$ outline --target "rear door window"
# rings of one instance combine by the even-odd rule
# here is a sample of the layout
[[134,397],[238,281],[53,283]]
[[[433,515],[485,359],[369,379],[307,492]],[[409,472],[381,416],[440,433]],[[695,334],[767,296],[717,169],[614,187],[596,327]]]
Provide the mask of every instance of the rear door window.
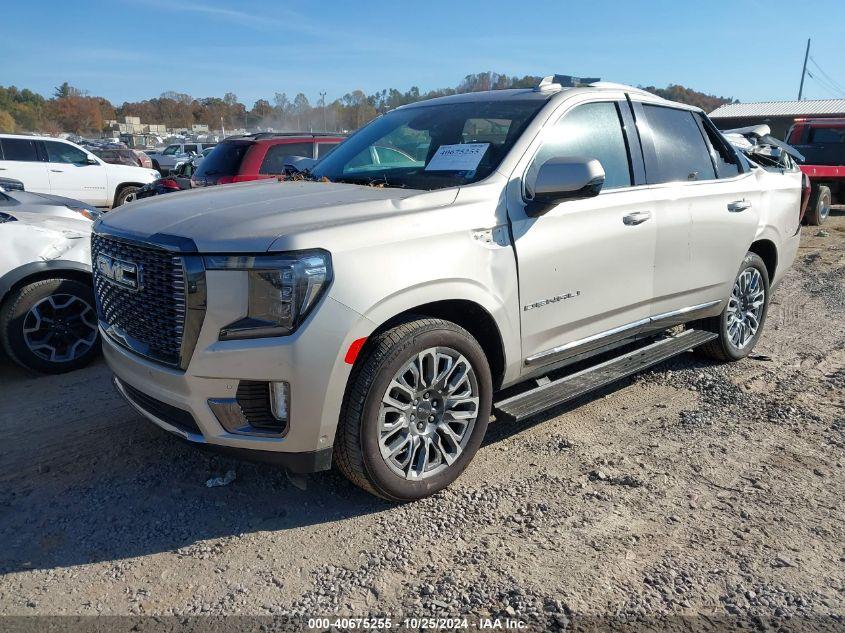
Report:
[[259,174],[269,174],[276,175],[284,173],[284,166],[286,157],[295,156],[313,158],[313,142],[305,143],[289,143],[277,144],[269,147],[259,170]]
[[30,139],[4,138],[0,141],[2,145],[2,153],[5,160],[12,161],[18,161],[35,162],[39,160],[35,141]]
[[196,145],[185,145],[184,148],[184,153],[198,153],[198,146]]
[[642,104],[651,131],[656,157],[656,164],[647,164],[647,174],[649,183],[653,184],[679,181],[683,182],[715,179],[716,175],[708,147],[691,111],[662,106]]

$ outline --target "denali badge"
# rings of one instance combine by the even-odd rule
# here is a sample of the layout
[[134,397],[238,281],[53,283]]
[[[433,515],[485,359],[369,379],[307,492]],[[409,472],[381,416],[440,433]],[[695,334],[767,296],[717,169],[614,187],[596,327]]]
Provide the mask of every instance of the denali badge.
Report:
[[570,292],[563,295],[559,295],[533,303],[534,304],[525,305],[523,309],[526,311],[545,306],[552,303],[556,303],[561,301],[580,296],[580,291]]
[[141,271],[139,266],[133,263],[119,260],[100,254],[97,258],[96,266],[98,273],[102,275],[109,283],[131,290],[136,291],[140,288],[141,276]]

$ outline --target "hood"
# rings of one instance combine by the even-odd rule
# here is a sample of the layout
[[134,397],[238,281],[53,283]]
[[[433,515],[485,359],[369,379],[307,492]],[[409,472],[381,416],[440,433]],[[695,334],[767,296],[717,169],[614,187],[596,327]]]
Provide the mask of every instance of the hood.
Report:
[[389,215],[444,206],[453,202],[457,193],[456,189],[425,191],[323,182],[279,182],[274,179],[196,189],[148,198],[124,205],[104,215],[95,228],[104,232],[113,232],[144,239],[160,234],[192,239],[199,252],[264,252],[279,237],[331,226],[347,224],[360,224]]

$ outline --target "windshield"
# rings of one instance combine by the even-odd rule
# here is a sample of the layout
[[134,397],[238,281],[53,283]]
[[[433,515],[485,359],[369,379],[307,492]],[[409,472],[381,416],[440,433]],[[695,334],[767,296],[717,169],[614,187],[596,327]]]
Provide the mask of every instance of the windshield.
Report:
[[315,179],[327,178],[331,181],[429,190],[468,184],[482,180],[495,170],[530,121],[545,104],[545,100],[536,100],[447,103],[396,110],[376,119],[340,145],[313,168],[312,175]]

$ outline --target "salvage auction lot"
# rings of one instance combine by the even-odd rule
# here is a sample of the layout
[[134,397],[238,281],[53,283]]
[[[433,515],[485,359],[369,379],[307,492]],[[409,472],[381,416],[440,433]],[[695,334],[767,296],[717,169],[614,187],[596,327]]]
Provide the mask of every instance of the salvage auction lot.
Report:
[[[845,214],[836,211],[823,228],[805,227],[798,259],[774,297],[763,338],[751,358],[729,366],[702,361],[690,354],[519,427],[493,423],[484,447],[457,484],[430,499],[402,506],[380,502],[331,472],[309,477],[305,492],[274,467],[239,462],[200,452],[146,422],[113,391],[104,362],[63,376],[33,376],[0,359],[4,399],[0,407],[0,481],[0,614],[255,614],[348,615],[510,617],[553,626],[577,615],[645,616],[686,615],[798,618],[845,614],[845,399]],[[226,486],[206,487],[206,482],[232,470],[237,478]]]

